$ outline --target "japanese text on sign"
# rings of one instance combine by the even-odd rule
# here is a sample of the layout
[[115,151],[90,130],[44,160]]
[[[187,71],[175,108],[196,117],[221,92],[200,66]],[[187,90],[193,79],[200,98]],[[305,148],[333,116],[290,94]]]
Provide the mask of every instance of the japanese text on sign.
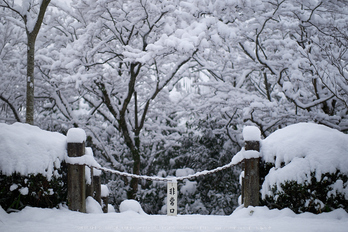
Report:
[[176,216],[177,214],[177,183],[175,182],[168,182],[167,185],[167,215],[170,216]]

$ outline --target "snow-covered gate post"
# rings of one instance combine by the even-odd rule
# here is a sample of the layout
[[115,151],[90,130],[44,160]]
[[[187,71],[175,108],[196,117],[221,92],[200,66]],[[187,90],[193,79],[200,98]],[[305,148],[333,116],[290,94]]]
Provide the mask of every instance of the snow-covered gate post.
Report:
[[[68,206],[70,210],[82,212],[86,213],[86,194],[85,171],[85,165],[73,164],[68,164]],[[84,130],[77,128],[70,128],[67,134],[67,147],[68,157],[82,157],[85,153],[85,147],[86,135]]]
[[260,179],[259,162],[260,142],[261,138],[260,135],[260,131],[257,127],[253,126],[246,126],[243,131],[243,135],[245,143],[245,150],[244,169],[244,176],[242,180],[242,202],[244,205],[244,207],[253,206],[259,206],[259,195],[260,189],[259,185]]

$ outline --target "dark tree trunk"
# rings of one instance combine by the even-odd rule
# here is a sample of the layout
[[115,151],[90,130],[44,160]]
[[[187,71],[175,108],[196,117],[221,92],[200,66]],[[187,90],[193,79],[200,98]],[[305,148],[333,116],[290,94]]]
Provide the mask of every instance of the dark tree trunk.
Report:
[[33,125],[34,123],[34,70],[35,50],[35,42],[36,38],[32,34],[28,34],[27,56],[27,82],[26,103],[26,123]]
[[25,14],[23,17],[26,26],[27,42],[27,83],[26,104],[26,123],[34,125],[34,82],[35,76],[34,78],[35,54],[35,44],[37,36],[41,27],[46,10],[51,0],[43,0],[40,9],[37,19],[36,23],[33,28],[28,28],[27,16]]

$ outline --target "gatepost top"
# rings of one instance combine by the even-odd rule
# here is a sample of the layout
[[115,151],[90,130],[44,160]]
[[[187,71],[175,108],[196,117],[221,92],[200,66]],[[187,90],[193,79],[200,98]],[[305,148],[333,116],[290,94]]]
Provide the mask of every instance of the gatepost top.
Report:
[[68,130],[67,135],[67,142],[70,143],[82,143],[86,141],[86,134],[84,130],[80,128],[72,128]]

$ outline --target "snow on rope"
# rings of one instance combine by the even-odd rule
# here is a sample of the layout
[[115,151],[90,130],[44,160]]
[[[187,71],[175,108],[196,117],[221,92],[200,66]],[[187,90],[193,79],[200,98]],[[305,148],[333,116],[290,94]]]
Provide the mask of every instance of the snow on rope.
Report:
[[221,167],[216,168],[212,170],[206,170],[198,172],[197,173],[185,176],[177,177],[164,177],[152,176],[140,175],[132,174],[115,170],[103,167],[97,167],[92,165],[86,164],[87,167],[92,168],[103,171],[108,172],[122,176],[146,180],[155,181],[162,181],[166,182],[171,181],[181,181],[187,179],[195,178],[200,176],[212,174],[229,168],[239,163],[236,159],[232,159],[230,163],[225,165]]

